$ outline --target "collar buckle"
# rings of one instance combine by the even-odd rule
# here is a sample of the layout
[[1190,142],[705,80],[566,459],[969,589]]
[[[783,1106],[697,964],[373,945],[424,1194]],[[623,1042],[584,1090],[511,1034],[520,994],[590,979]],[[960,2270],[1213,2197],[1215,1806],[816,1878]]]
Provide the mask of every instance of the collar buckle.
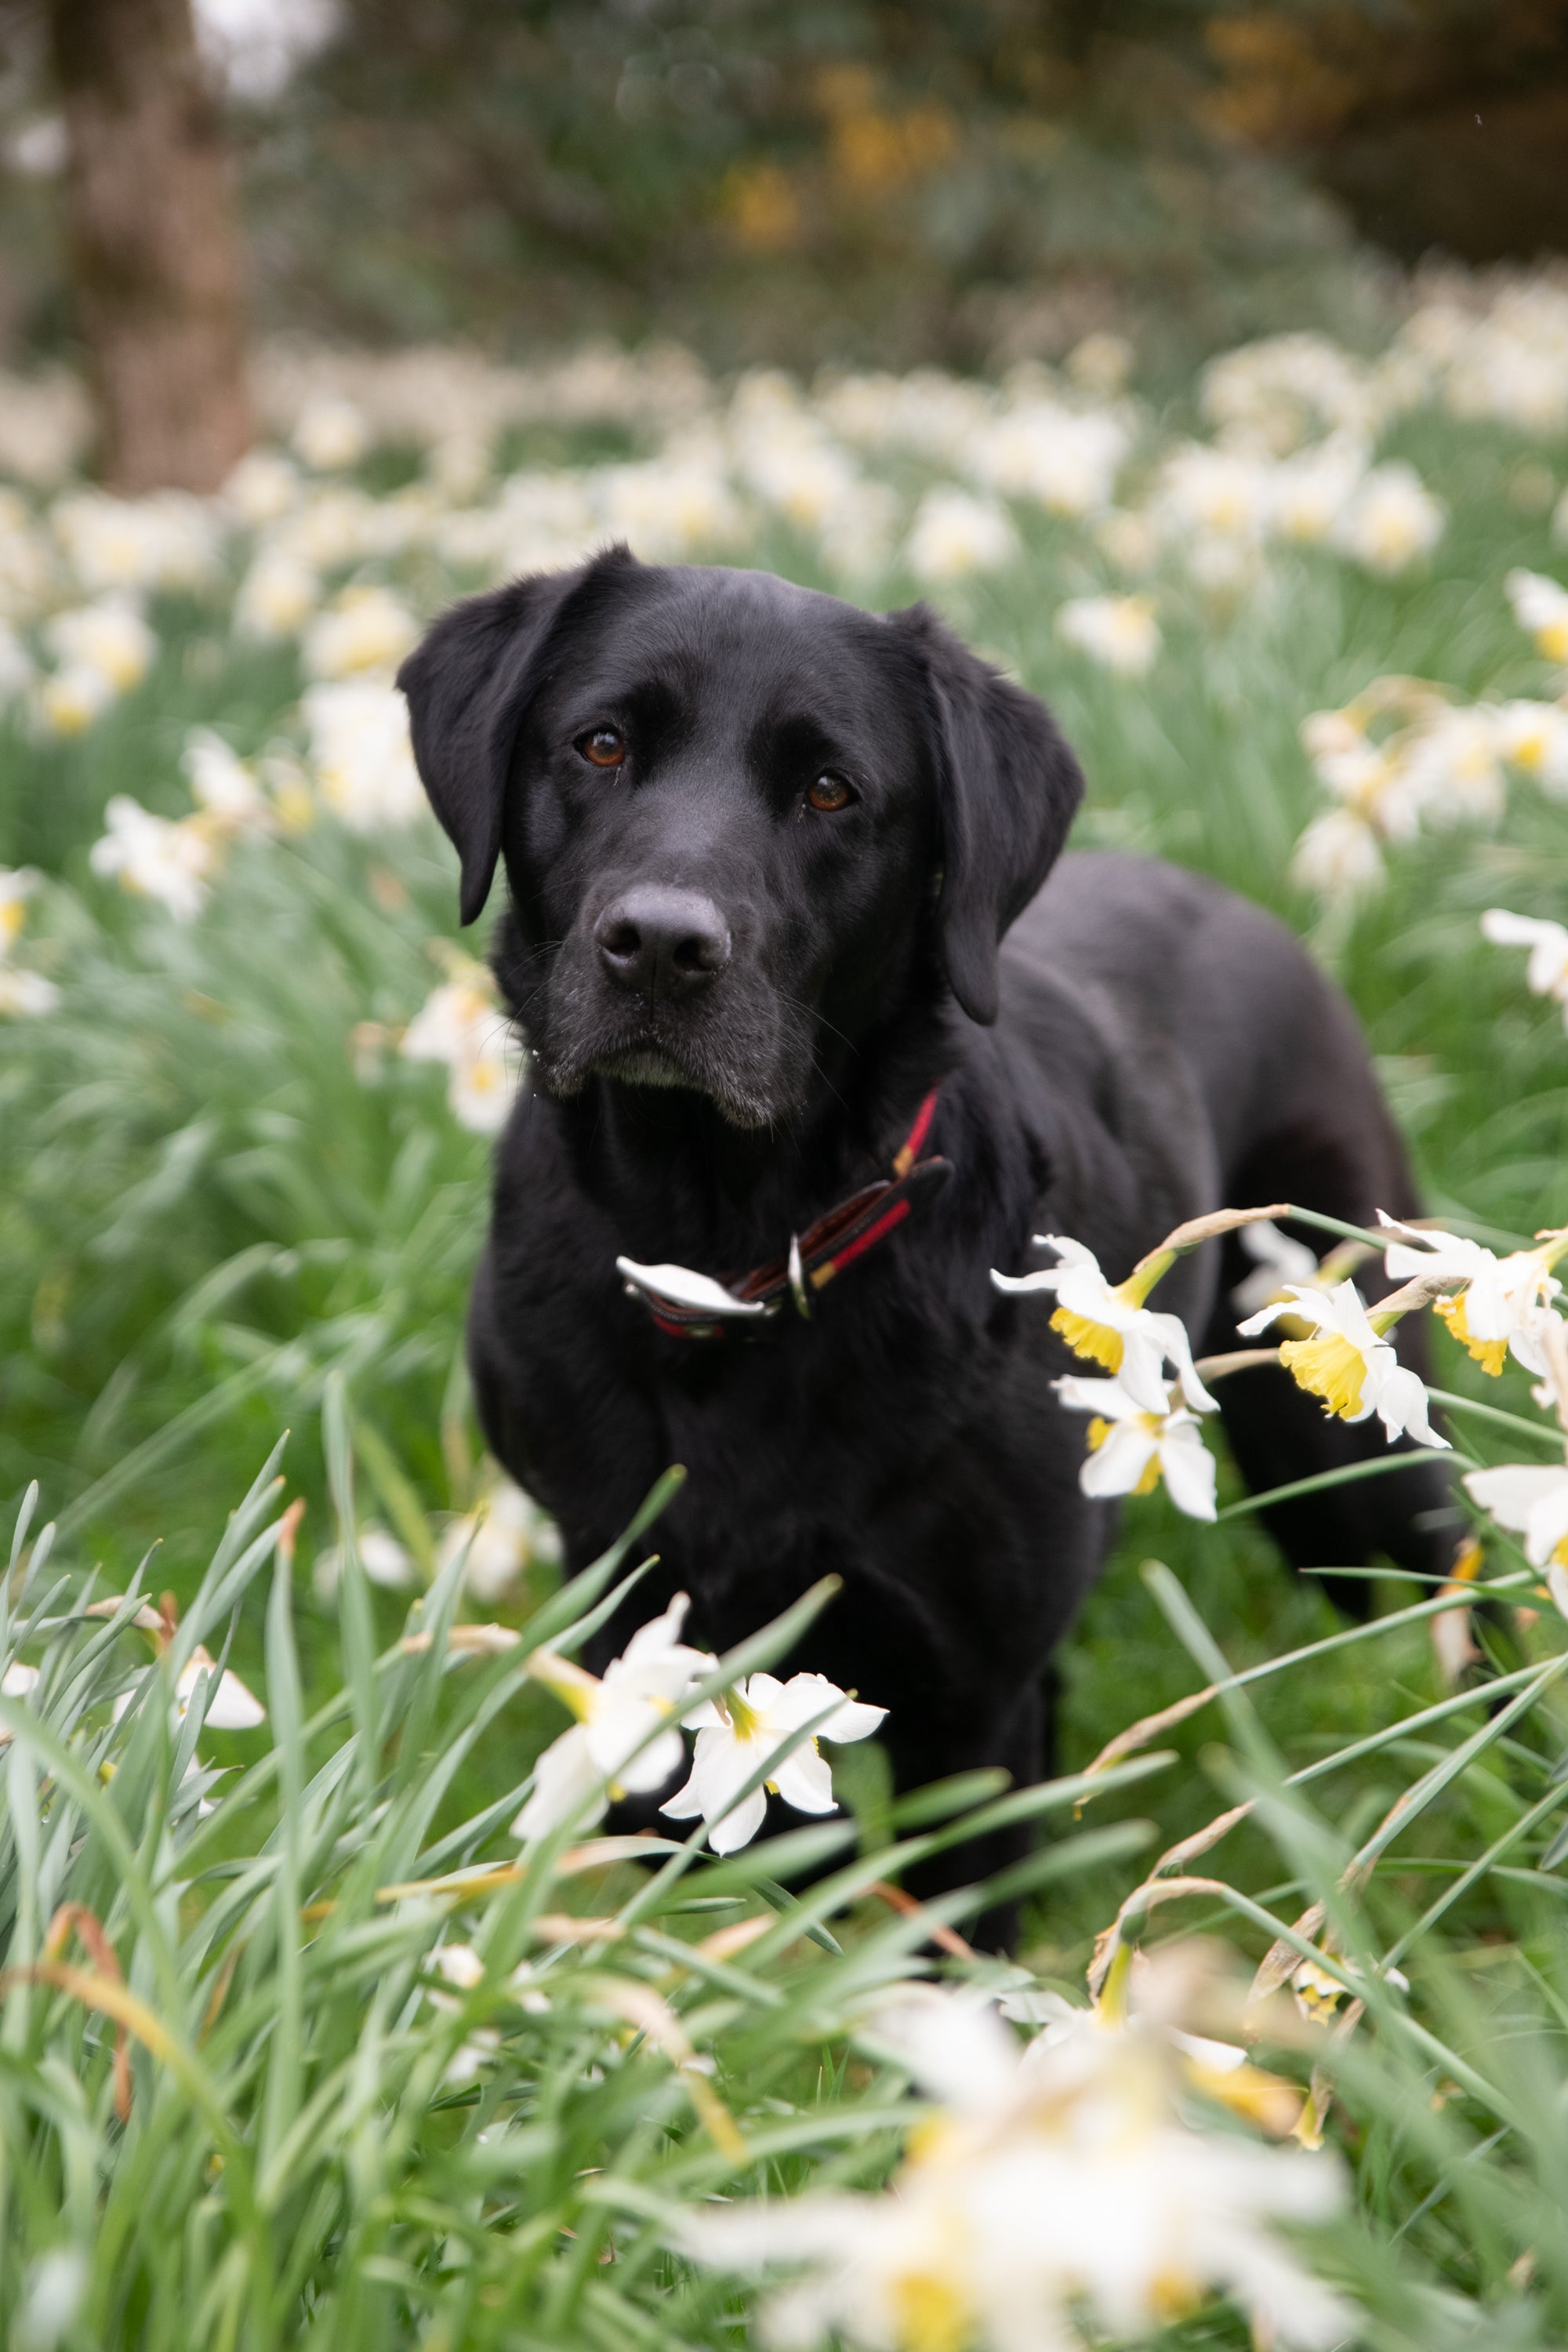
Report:
[[616,1261],[629,1293],[640,1298],[658,1328],[676,1338],[715,1339],[735,1323],[750,1323],[754,1330],[777,1315],[787,1296],[802,1320],[813,1319],[813,1295],[928,1202],[952,1175],[952,1164],[939,1154],[921,1157],[934,1115],[939,1089],[934,1087],[924,1099],[908,1136],[891,1161],[892,1175],[875,1181],[820,1216],[803,1234],[792,1234],[786,1259],[756,1267],[728,1284],[674,1264],[644,1267],[622,1256]]

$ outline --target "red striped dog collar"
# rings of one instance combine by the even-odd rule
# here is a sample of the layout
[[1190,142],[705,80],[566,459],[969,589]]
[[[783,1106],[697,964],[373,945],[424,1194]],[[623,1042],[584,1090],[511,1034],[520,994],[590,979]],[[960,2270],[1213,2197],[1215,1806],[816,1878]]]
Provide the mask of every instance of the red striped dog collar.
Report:
[[755,1327],[776,1315],[789,1297],[803,1318],[810,1318],[812,1298],[848,1265],[881,1242],[941,1188],[952,1173],[951,1163],[940,1155],[921,1156],[933,1119],[939,1090],[934,1087],[923,1100],[910,1132],[892,1160],[892,1176],[872,1182],[830,1210],[790,1243],[788,1255],[726,1283],[676,1265],[643,1265],[622,1256],[616,1261],[628,1294],[643,1300],[658,1328],[676,1337],[708,1339],[720,1338],[727,1324]]

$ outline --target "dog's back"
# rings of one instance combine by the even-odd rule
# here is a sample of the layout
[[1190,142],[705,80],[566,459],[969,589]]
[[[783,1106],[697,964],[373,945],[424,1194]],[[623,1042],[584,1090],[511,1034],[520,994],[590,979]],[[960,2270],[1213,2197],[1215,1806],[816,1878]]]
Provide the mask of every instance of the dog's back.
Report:
[[[1403,1219],[1420,1213],[1414,1181],[1351,1006],[1282,921],[1206,877],[1137,856],[1095,852],[1064,856],[1006,939],[1002,961],[1022,985],[1006,1002],[1068,989],[1095,998],[1123,1072],[1175,1066],[1202,1110],[1202,1133],[1186,1137],[1185,1163],[1213,1153],[1211,1208],[1287,1202],[1364,1227],[1382,1211]],[[1417,1573],[1441,1573],[1453,1547],[1443,1478],[1431,1461],[1413,1454],[1409,1471],[1321,1492],[1265,1511],[1265,1523],[1296,1568],[1360,1568],[1384,1554]],[[1379,1423],[1347,1427],[1270,1370],[1230,1375],[1218,1390],[1226,1435],[1248,1486],[1265,1492],[1384,1451]],[[1232,1295],[1254,1269],[1238,1236],[1209,1245],[1207,1281],[1193,1283],[1180,1307],[1202,1351],[1217,1354],[1242,1347]],[[1395,1342],[1402,1360],[1426,1372],[1426,1332],[1418,1318],[1400,1325]],[[1371,1595],[1363,1580],[1340,1580],[1331,1586],[1342,1606],[1362,1614]],[[1375,1258],[1355,1268],[1362,1291],[1373,1299],[1388,1287]]]

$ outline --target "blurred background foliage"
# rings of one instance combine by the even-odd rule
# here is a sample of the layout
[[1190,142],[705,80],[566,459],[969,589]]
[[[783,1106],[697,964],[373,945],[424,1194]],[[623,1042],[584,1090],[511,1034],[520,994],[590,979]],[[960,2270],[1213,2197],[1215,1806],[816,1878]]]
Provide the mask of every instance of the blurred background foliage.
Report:
[[[849,0],[273,0],[274,59],[228,77],[256,325],[384,343],[468,335],[515,355],[603,335],[680,337],[717,364],[842,360],[968,366],[1060,354],[1095,327],[1131,328],[1156,366],[1289,323],[1370,334],[1397,265],[1436,250],[1471,263],[1532,258],[1568,241],[1568,6],[1563,0],[1313,0],[1216,7],[1201,0],[967,0],[960,6]],[[70,352],[76,334],[49,180],[58,163],[41,0],[0,0],[0,360]],[[211,24],[235,21],[234,0],[212,0]]]

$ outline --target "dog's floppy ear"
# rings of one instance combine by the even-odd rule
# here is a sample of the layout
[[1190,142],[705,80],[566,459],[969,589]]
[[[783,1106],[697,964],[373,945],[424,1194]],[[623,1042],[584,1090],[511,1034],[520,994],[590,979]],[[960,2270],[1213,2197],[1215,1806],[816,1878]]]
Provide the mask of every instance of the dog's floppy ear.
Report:
[[925,605],[917,605],[888,617],[914,645],[921,662],[930,700],[943,846],[943,873],[937,911],[944,963],[955,997],[967,1014],[983,1024],[995,1021],[999,1000],[998,947],[1005,930],[1037,890],[1059,853],[1085,788],[1079,764],[1045,705],[970,651]]
[[498,591],[465,599],[440,615],[398,671],[396,682],[408,700],[415,760],[430,802],[461,860],[460,916],[466,925],[479,917],[488,898],[501,845],[505,798],[512,755],[531,698],[544,674],[541,656],[563,608],[602,573],[636,564],[628,550],[616,548],[574,571],[524,577]]

